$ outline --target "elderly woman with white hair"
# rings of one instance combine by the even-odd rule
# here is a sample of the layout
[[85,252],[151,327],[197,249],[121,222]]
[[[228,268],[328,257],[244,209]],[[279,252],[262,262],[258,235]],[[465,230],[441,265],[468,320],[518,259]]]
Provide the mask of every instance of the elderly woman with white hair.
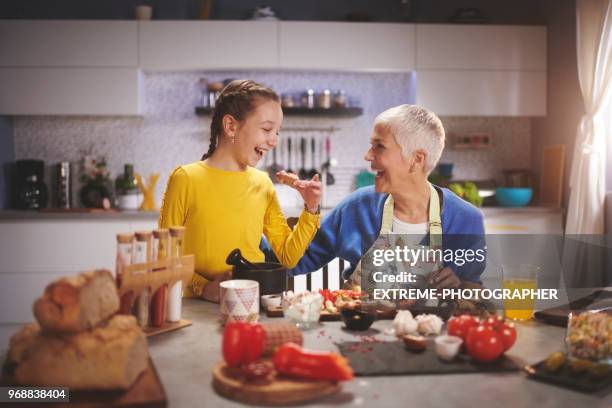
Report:
[[[375,185],[362,188],[352,193],[336,207],[323,219],[320,229],[297,266],[289,271],[290,275],[297,275],[316,271],[336,257],[346,260],[351,264],[344,272],[344,278],[349,279],[362,258],[380,236],[387,234],[404,234],[412,236],[422,236],[428,246],[445,248],[458,245],[457,241],[451,243],[450,236],[477,237],[458,241],[462,251],[484,249],[484,230],[482,212],[457,196],[449,190],[432,185],[428,180],[428,176],[435,167],[444,149],[445,133],[441,121],[434,113],[423,107],[412,105],[400,105],[384,111],[375,119],[370,147],[364,157],[375,173]],[[481,283],[480,277],[485,265],[481,258],[480,262],[457,262],[449,259],[427,274],[430,286],[439,289],[460,287],[462,282]]]

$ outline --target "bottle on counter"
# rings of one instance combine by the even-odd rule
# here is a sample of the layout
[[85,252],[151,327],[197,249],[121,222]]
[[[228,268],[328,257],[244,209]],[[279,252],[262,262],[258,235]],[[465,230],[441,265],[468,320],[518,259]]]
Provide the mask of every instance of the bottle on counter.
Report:
[[[132,263],[134,246],[133,242],[134,238],[134,234],[127,233],[117,234],[116,280],[117,287],[120,287],[123,276],[123,267],[130,265]],[[122,295],[120,299],[120,308],[119,313],[124,314],[130,314],[134,305],[134,293],[130,290]]]
[[[151,300],[149,313],[151,321],[151,325],[154,327],[162,327],[166,320],[167,308],[167,301],[168,285],[164,284],[156,290]],[[157,261],[167,259],[169,250],[169,229],[159,229],[153,231],[153,259]],[[153,274],[154,272],[165,269],[153,268]]]
[[[168,293],[167,306],[167,315],[166,320],[170,322],[176,322],[181,320],[182,296],[182,281],[180,280],[173,284]],[[176,227],[170,227],[170,255],[173,267],[181,267],[181,258],[183,254],[183,241],[186,227],[178,226]]]
[[[134,263],[148,263],[151,261],[152,253],[152,243],[151,241],[152,235],[150,231],[139,231],[135,233],[136,240],[134,250]],[[144,288],[141,292],[136,302],[135,314],[137,318],[140,327],[145,328],[149,322],[149,306],[150,294],[148,288]],[[149,272],[147,267],[145,273]]]

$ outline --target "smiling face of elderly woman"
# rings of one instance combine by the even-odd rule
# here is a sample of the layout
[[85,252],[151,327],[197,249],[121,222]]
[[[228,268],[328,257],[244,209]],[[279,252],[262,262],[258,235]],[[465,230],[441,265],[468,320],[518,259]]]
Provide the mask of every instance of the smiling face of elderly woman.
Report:
[[376,172],[375,181],[375,191],[383,193],[392,193],[404,190],[408,184],[420,181],[426,181],[427,177],[437,163],[444,147],[445,134],[441,121],[434,113],[422,107],[414,105],[401,105],[383,112],[375,119],[373,133],[371,139],[371,145],[364,158],[366,161],[370,162],[372,170]]

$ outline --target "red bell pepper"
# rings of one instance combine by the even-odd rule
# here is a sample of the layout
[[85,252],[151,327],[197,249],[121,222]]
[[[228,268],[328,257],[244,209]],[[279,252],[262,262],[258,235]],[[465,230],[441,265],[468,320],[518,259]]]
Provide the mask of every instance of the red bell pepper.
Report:
[[260,357],[263,352],[265,345],[265,332],[261,325],[242,322],[234,322],[226,324],[223,337],[222,350],[224,359],[229,366],[233,367],[237,367],[243,364],[247,364],[256,360]]
[[321,352],[305,350],[295,343],[285,343],[278,348],[273,358],[274,366],[279,373],[290,376],[314,380],[327,381],[343,381],[353,379],[353,371],[348,362],[345,358],[338,354],[329,352]]

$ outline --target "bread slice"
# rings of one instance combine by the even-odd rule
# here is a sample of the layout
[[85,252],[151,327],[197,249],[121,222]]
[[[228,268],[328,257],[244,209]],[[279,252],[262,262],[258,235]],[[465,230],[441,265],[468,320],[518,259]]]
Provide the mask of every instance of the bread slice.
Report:
[[46,331],[61,333],[74,333],[91,329],[117,312],[119,308],[119,298],[114,278],[109,270],[101,269],[87,272],[74,276],[58,279],[47,286],[44,293],[34,304],[34,314],[41,327]]
[[148,366],[148,350],[146,338],[133,316],[123,315],[116,315],[106,325],[87,332],[60,335],[43,332],[37,323],[32,323],[25,326],[11,338],[5,369],[12,380],[21,385],[54,386],[68,387],[72,390],[102,390],[127,389]]

